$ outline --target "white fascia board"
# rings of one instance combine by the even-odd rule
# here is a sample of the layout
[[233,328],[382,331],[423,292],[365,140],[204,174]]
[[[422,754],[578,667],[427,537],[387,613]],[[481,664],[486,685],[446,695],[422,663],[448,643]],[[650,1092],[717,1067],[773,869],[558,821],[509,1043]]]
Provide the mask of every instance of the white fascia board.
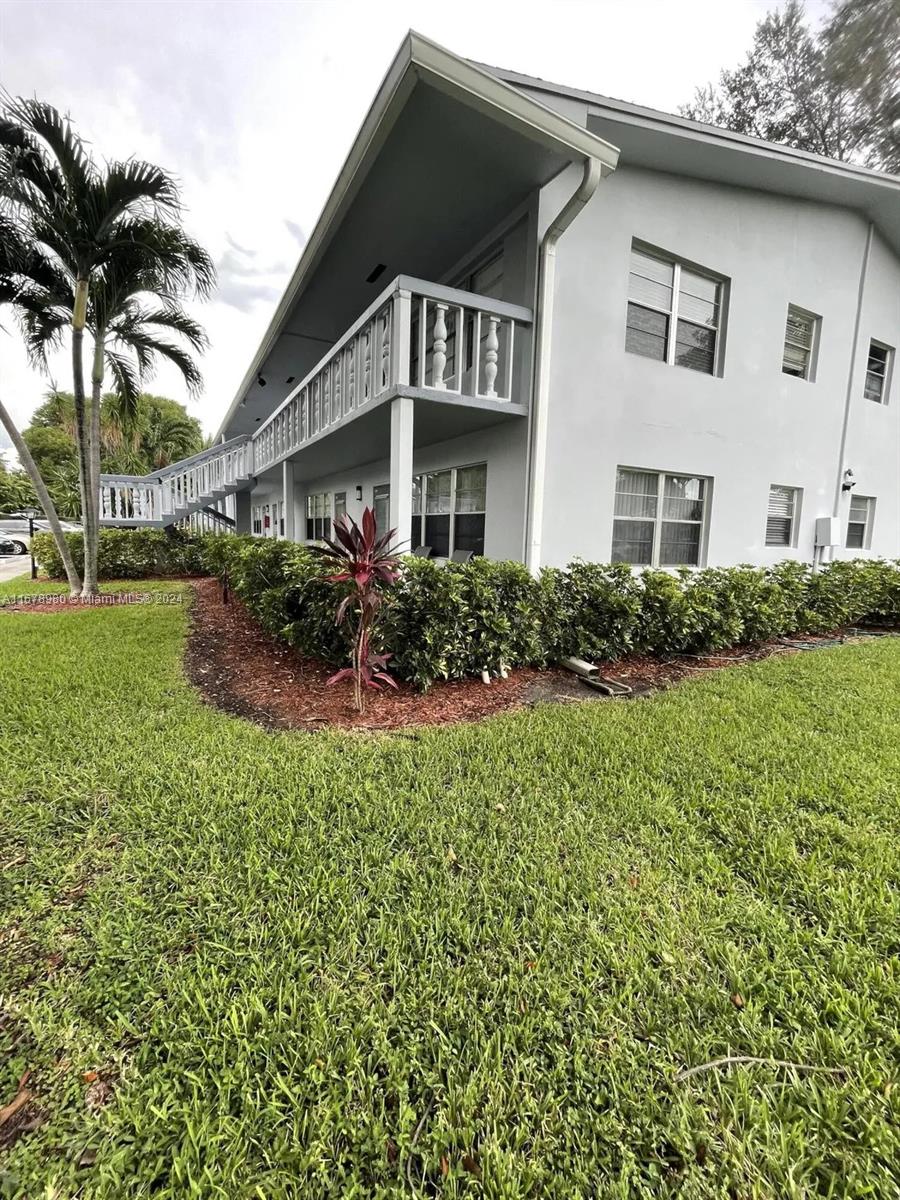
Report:
[[617,148],[482,68],[411,31],[405,37],[360,128],[349,153],[260,344],[215,437],[221,438],[281,333],[305,281],[327,244],[336,218],[354,197],[363,180],[362,166],[382,146],[417,78],[438,86],[523,135],[582,159],[592,158],[600,162],[603,175],[614,171],[619,157]]
[[600,163],[603,174],[610,174],[617,165],[619,153],[616,147],[476,64],[461,58],[419,34],[411,31],[412,59],[423,79],[459,96],[463,101],[522,134],[552,148],[564,148],[581,159],[594,158]]
[[581,101],[587,105],[590,115],[629,125],[639,126],[686,137],[693,141],[715,145],[730,144],[749,153],[780,160],[787,164],[816,168],[844,177],[892,190],[900,189],[900,176],[772,142],[670,113],[584,90],[548,82],[539,78],[504,69],[485,67],[485,71],[517,86]]

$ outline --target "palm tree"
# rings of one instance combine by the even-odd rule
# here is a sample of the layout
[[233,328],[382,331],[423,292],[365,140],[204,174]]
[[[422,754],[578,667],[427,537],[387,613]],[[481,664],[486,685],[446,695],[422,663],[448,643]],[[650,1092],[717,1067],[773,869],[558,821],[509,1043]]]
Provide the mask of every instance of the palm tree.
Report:
[[[22,242],[29,248],[32,276],[20,279],[18,306],[27,349],[36,365],[46,366],[47,356],[70,332],[77,450],[85,547],[84,593],[96,593],[102,390],[106,371],[110,372],[125,413],[135,411],[141,381],[161,358],[174,363],[193,390],[200,386],[200,375],[190,352],[204,349],[206,336],[180,305],[188,296],[209,296],[216,275],[209,255],[179,227],[180,199],[175,181],[161,168],[136,160],[114,161],[98,167],[69,122],[52,106],[36,100],[19,99],[7,102],[0,114],[0,199]],[[91,392],[85,392],[84,330],[92,336]]]
[[198,422],[187,414],[183,406],[159,397],[144,397],[144,417],[140,441],[141,452],[153,468],[161,468],[197,453],[203,448]]
[[[28,448],[4,403],[0,400],[0,422],[11,440],[22,466],[29,478],[38,501],[46,517],[67,576],[71,595],[77,595],[82,589],[82,583],[63,532],[53,500]],[[35,267],[26,246],[19,237],[16,228],[0,212],[0,307],[7,304],[18,310],[22,292],[22,278],[39,275],[39,267]]]

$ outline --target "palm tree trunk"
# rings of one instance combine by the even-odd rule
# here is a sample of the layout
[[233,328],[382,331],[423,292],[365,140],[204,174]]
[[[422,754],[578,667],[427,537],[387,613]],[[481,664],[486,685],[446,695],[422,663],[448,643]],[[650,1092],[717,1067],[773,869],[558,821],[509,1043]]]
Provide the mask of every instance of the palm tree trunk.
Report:
[[[101,403],[104,374],[104,331],[97,328],[95,335],[91,380],[90,445],[90,490],[98,556],[99,553],[101,446]],[[97,565],[95,560],[94,569],[97,575]]]
[[73,391],[76,422],[76,435],[82,515],[84,551],[84,572],[82,592],[85,596],[97,594],[97,528],[94,518],[94,506],[91,489],[90,431],[86,410],[83,365],[83,342],[86,317],[88,282],[85,278],[76,281],[72,330]]
[[56,509],[28,447],[15,425],[5,405],[0,400],[0,421],[11,440],[21,463],[31,482],[40,505],[46,517],[59,554],[64,567],[72,596],[77,596],[81,591],[82,583],[74,563],[69,546],[65,538]]

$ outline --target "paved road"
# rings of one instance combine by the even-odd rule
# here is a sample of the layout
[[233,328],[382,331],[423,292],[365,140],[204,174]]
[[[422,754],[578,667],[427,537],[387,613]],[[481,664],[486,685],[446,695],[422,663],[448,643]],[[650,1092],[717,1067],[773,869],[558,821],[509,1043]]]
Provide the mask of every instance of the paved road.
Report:
[[30,558],[27,554],[23,556],[0,556],[0,581],[5,581],[24,574],[27,577],[30,571]]

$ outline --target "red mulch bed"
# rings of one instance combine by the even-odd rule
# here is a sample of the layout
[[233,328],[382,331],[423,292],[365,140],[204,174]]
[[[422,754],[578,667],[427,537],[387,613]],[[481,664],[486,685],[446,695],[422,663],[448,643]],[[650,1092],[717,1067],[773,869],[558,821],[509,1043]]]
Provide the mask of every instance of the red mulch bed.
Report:
[[[185,660],[188,677],[208,702],[234,715],[247,718],[269,729],[315,729],[329,727],[369,730],[387,730],[415,726],[472,721],[539,702],[599,701],[607,698],[583,686],[571,673],[561,670],[516,669],[506,680],[495,679],[488,687],[478,678],[436,684],[424,695],[405,683],[396,690],[368,693],[366,712],[361,716],[353,710],[350,685],[326,686],[332,668],[305,657],[263,631],[233,594],[228,605],[222,603],[220,586],[215,579],[192,581],[195,598]],[[724,668],[732,661],[764,658],[775,652],[793,652],[777,645],[739,649],[704,658],[663,661],[635,654],[601,667],[607,675],[632,687],[635,697],[664,688],[710,669]]]
[[264,633],[233,594],[228,605],[222,604],[220,584],[214,579],[193,581],[194,594],[185,662],[188,677],[207,701],[230,713],[250,719],[270,729],[307,729],[336,727],[378,730],[476,720],[524,704],[527,687],[541,672],[521,669],[487,687],[478,678],[435,685],[424,695],[407,684],[368,695],[365,714],[355,713],[350,684],[325,685],[334,668],[304,657],[290,647]]

